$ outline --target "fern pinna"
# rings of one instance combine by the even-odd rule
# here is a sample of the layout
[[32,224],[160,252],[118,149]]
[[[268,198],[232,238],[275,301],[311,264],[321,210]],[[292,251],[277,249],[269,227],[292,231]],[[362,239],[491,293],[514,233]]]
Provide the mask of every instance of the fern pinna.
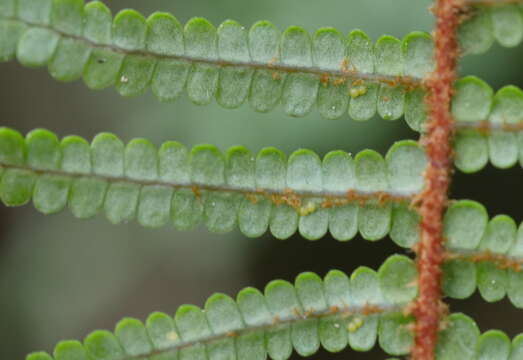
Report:
[[391,356],[409,355],[414,359],[523,359],[523,334],[511,340],[497,329],[481,333],[473,320],[464,314],[448,314],[442,298],[467,299],[477,290],[490,303],[507,297],[515,307],[523,309],[523,228],[507,215],[489,216],[483,205],[471,200],[449,200],[447,196],[453,164],[464,173],[478,172],[489,162],[501,169],[523,163],[522,111],[523,92],[515,86],[505,86],[496,92],[477,76],[457,77],[458,57],[486,52],[495,40],[502,46],[515,47],[523,40],[523,7],[515,0],[437,0],[435,4],[436,29],[433,35],[415,31],[401,39],[383,35],[374,44],[364,32],[356,29],[345,36],[333,28],[319,29],[312,37],[300,27],[290,27],[282,33],[268,21],[257,22],[248,31],[235,21],[225,21],[217,28],[203,18],[192,18],[184,27],[169,13],[154,13],[147,19],[134,10],[123,10],[114,17],[102,2],[77,0],[0,0],[0,60],[17,59],[23,66],[48,67],[50,75],[60,81],[83,80],[91,90],[114,86],[123,97],[141,94],[149,87],[160,101],[174,101],[184,92],[195,104],[208,104],[214,100],[225,108],[235,108],[247,102],[255,111],[268,112],[279,104],[289,116],[304,116],[315,107],[324,119],[348,117],[362,122],[377,114],[387,121],[403,117],[410,128],[421,133],[420,141],[397,141],[384,156],[369,149],[354,155],[334,150],[323,158],[303,148],[287,156],[271,146],[254,155],[244,147],[231,147],[225,154],[209,144],[188,148],[174,140],[157,147],[141,137],[125,144],[115,135],[101,132],[90,143],[76,135],[60,139],[50,131],[38,128],[25,135],[6,127],[0,129],[0,198],[6,206],[21,206],[32,200],[38,210],[48,215],[68,208],[77,218],[89,218],[103,211],[110,222],[119,223],[135,219],[146,228],[171,224],[184,231],[203,223],[212,232],[228,232],[237,227],[248,237],[259,237],[268,231],[283,240],[298,232],[308,240],[318,240],[328,232],[339,241],[350,241],[358,232],[365,240],[376,241],[388,236],[400,247],[416,250],[416,259],[400,255],[390,256],[377,271],[362,266],[349,275],[333,269],[323,279],[309,271],[298,276],[294,284],[279,279],[268,284],[263,293],[250,287],[241,291],[235,300],[224,294],[211,295],[203,309],[190,305],[181,306],[174,317],[158,312],[150,315],[145,323],[129,318],[118,323],[114,332],[94,331],[82,341],[59,342],[52,356],[43,352],[29,354],[27,360],[218,359],[288,359],[293,349],[302,356],[311,356],[321,347],[336,353],[349,346],[356,351],[370,350],[376,343]]

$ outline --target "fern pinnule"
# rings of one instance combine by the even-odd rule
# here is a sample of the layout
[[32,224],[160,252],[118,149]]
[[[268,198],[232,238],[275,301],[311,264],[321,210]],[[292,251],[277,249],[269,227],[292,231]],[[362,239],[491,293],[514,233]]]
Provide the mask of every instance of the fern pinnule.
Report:
[[357,228],[369,240],[380,240],[391,230],[391,215],[399,219],[409,219],[410,211],[400,211],[422,187],[421,175],[426,162],[423,151],[414,141],[397,142],[390,150],[385,159],[375,151],[365,150],[353,157],[342,151],[335,151],[326,155],[323,161],[313,152],[304,149],[296,151],[287,159],[278,149],[264,148],[256,157],[243,147],[232,147],[225,156],[215,146],[199,145],[190,150],[177,142],[165,142],[158,151],[150,142],[137,138],[124,145],[115,135],[104,133],[97,135],[90,145],[80,137],[66,137],[60,142],[54,133],[41,129],[32,131],[25,139],[15,131],[3,127],[0,132],[0,165],[3,169],[0,190],[0,197],[5,204],[11,206],[23,205],[32,199],[37,209],[45,213],[54,213],[61,210],[68,204],[74,215],[83,218],[94,216],[103,207],[109,220],[114,223],[132,220],[136,216],[141,224],[154,227],[165,225],[171,218],[177,228],[186,230],[202,222],[212,231],[222,232],[231,231],[237,224],[247,236],[260,236],[270,227],[272,233],[279,238],[286,238],[298,231],[310,240],[321,238],[329,229],[338,240],[348,240],[355,236]]
[[[76,217],[88,219],[104,209],[109,220],[116,223],[136,218],[143,226],[156,227],[172,222],[178,230],[187,230],[203,222],[210,231],[227,232],[238,226],[246,236],[259,237],[269,229],[277,237],[286,238],[298,231],[308,239],[318,239],[329,230],[336,239],[343,241],[352,239],[358,231],[368,240],[378,240],[389,234],[394,242],[403,247],[412,248],[419,240],[418,230],[419,218],[412,207],[422,187],[422,176],[426,161],[424,151],[414,141],[400,141],[393,145],[384,158],[376,152],[364,149],[354,157],[342,151],[332,151],[321,160],[315,153],[304,149],[296,151],[288,158],[278,149],[264,148],[256,156],[242,146],[231,147],[224,155],[212,145],[199,145],[190,150],[180,143],[168,141],[158,149],[146,139],[133,139],[126,145],[114,135],[107,133],[96,135],[91,144],[78,136],[67,136],[60,141],[53,133],[41,129],[30,132],[25,138],[14,130],[3,127],[0,131],[0,197],[5,204],[11,206],[23,205],[32,199],[37,209],[46,214],[61,211],[67,204]],[[506,261],[522,258],[521,241],[514,235],[496,235],[509,248],[485,245],[488,240],[481,240],[484,234],[493,233],[485,208],[476,202],[462,200],[454,203],[446,213],[446,233],[448,250],[477,256],[486,250],[507,255]],[[513,219],[498,216],[490,222],[513,223]]]
[[468,173],[479,171],[490,161],[495,167],[504,169],[513,166],[518,162],[523,165],[523,153],[521,149],[522,143],[521,131],[523,123],[523,92],[517,87],[511,85],[502,87],[495,94],[491,87],[477,77],[469,76],[456,81],[456,94],[453,99],[452,114],[456,120],[457,134],[455,139],[456,165],[461,171]]
[[[152,313],[143,325],[138,319],[126,318],[117,324],[113,333],[103,330],[94,331],[81,343],[77,341],[63,341],[54,348],[54,357],[42,352],[30,354],[27,360],[68,360],[87,357],[95,359],[117,359],[198,357],[207,359],[216,356],[230,356],[240,359],[288,359],[294,349],[300,356],[312,356],[321,346],[330,352],[338,352],[349,346],[358,351],[368,351],[378,344],[389,355],[407,355],[413,340],[410,328],[413,318],[407,314],[409,303],[416,296],[417,288],[411,281],[416,278],[416,269],[413,262],[407,257],[395,255],[387,259],[377,272],[365,267],[357,268],[350,277],[337,270],[330,271],[323,280],[314,273],[306,272],[297,276],[294,285],[282,280],[271,281],[265,288],[264,294],[253,288],[246,288],[239,292],[236,301],[224,294],[215,294],[206,301],[204,309],[191,305],[181,305],[173,318],[161,312]],[[517,336],[512,344],[504,333],[492,330],[481,334],[473,320],[464,314],[452,314],[448,318],[437,348],[438,359],[454,359],[467,353],[472,360],[490,354],[512,354],[512,359],[523,350],[523,336]]]
[[[412,321],[412,317],[402,314],[407,305],[416,295],[416,286],[412,284],[416,276],[415,265],[411,259],[396,255],[387,259],[377,272],[365,267],[357,268],[350,277],[337,270],[330,271],[323,280],[314,273],[306,272],[297,276],[294,285],[284,280],[274,280],[265,287],[264,294],[253,288],[247,288],[239,292],[235,301],[225,294],[215,294],[206,301],[204,309],[191,305],[182,305],[176,312],[174,319],[162,313],[151,313],[144,326],[139,320],[126,318],[117,324],[114,335],[107,331],[96,331],[87,336],[82,344],[75,341],[62,342],[55,348],[54,359],[69,360],[76,355],[90,356],[94,359],[115,359],[191,357],[212,358],[216,356],[230,356],[241,359],[288,359],[294,349],[300,356],[310,356],[316,353],[320,346],[331,352],[339,352],[348,346],[359,351],[368,351],[377,343],[390,355],[400,355],[408,353],[412,339],[408,326]],[[52,359],[44,353],[36,353],[27,359]]]
[[[109,8],[95,0],[82,7],[82,0],[53,1],[43,0],[41,6],[33,7],[23,2],[18,3],[18,10],[5,4],[0,17],[0,25],[4,30],[0,39],[0,59],[6,61],[16,56],[22,64],[33,67],[48,66],[52,76],[61,81],[72,81],[82,77],[89,88],[99,89],[115,85],[120,94],[127,96],[140,94],[150,85],[156,96],[165,102],[176,99],[184,89],[195,104],[207,104],[215,98],[223,107],[234,108],[248,100],[255,110],[264,112],[281,103],[285,112],[292,116],[304,116],[316,103],[320,113],[327,118],[339,118],[347,113],[356,120],[369,120],[376,112],[385,119],[395,120],[403,115],[405,106],[413,112],[417,106],[405,104],[419,98],[405,95],[413,89],[421,86],[421,78],[432,69],[432,40],[426,33],[412,32],[401,41],[391,36],[383,36],[374,45],[365,33],[357,29],[346,37],[333,28],[320,29],[312,37],[300,27],[289,27],[283,34],[267,21],[257,22],[248,32],[238,23],[228,20],[216,28],[205,19],[193,18],[183,28],[172,15],[157,12],[146,19],[134,10],[123,10],[113,20]],[[409,119],[415,115],[406,113]]]
[[520,44],[523,38],[523,13],[520,5],[510,1],[475,1],[464,1],[471,7],[468,12],[458,32],[459,36],[461,51],[464,54],[480,54],[488,51],[496,40],[501,46],[508,47],[514,47]]

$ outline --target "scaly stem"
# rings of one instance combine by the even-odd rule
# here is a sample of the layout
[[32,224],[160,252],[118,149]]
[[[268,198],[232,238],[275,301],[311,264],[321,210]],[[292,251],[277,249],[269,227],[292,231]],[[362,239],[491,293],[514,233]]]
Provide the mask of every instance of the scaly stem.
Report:
[[427,95],[425,100],[428,108],[428,121],[426,132],[419,141],[425,146],[429,162],[425,172],[425,186],[421,198],[419,212],[422,218],[421,225],[421,241],[417,249],[417,263],[419,275],[419,295],[412,312],[416,318],[415,329],[415,343],[411,353],[413,360],[435,360],[435,351],[441,319],[445,316],[445,307],[441,301],[441,283],[442,265],[444,258],[443,215],[447,205],[452,166],[452,149],[453,121],[450,110],[453,87],[457,74],[456,68],[459,55],[457,32],[460,19],[460,11],[464,6],[463,0],[437,0],[433,9],[436,19],[436,29],[434,34],[436,69],[426,80]]

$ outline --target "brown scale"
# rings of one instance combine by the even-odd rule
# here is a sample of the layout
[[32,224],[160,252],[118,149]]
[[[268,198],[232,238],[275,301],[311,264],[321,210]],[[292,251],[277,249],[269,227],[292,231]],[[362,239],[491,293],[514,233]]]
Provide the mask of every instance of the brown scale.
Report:
[[[416,307],[416,303],[412,301],[411,301],[403,308],[402,312],[405,317],[411,316]],[[413,323],[412,325],[414,325]]]
[[201,194],[200,190],[196,185],[192,185],[191,188],[192,191],[194,195],[197,200],[201,200]]
[[246,193],[245,196],[252,204],[257,204],[259,200],[258,199],[257,195],[252,193]]
[[357,86],[364,85],[364,81],[361,79],[356,79],[352,81],[352,85],[353,87]]
[[294,193],[292,189],[288,188],[285,188],[283,192],[285,194],[281,196],[284,202],[295,209],[298,209],[301,205],[301,199]]
[[517,272],[522,271],[522,265],[521,261],[514,260],[507,257],[501,254],[495,254],[487,250],[487,251],[474,255],[467,256],[467,255],[452,254],[447,252],[445,255],[445,259],[449,260],[454,259],[466,259],[475,263],[482,262],[490,262],[496,265],[500,269],[511,269]]
[[339,307],[335,305],[331,305],[333,306],[330,306],[329,310],[331,314],[335,314],[339,311]]
[[416,210],[420,208],[423,201],[423,199],[424,195],[422,191],[414,196],[410,202],[409,207],[409,209],[414,210]]
[[281,205],[283,203],[283,199],[282,201],[281,196],[275,194],[271,194],[270,197],[271,202],[277,206]]
[[325,198],[321,204],[321,207],[324,208],[331,208],[335,206],[335,202],[331,199],[329,198]]
[[487,136],[490,132],[490,125],[488,121],[480,121],[479,126],[477,129],[478,132],[483,135]]
[[349,200],[340,198],[334,198],[336,199],[332,199],[332,207],[337,207],[345,205],[349,203]]
[[346,196],[347,200],[351,202],[356,200],[357,199],[357,195],[355,191],[353,190],[349,190],[346,192]]
[[475,15],[477,12],[479,10],[469,5],[466,5],[464,1],[462,5],[462,6],[457,9],[457,17],[459,22],[461,23],[469,19]]
[[272,73],[272,79],[275,81],[281,80],[281,76],[279,72],[275,71],[273,72]]
[[523,130],[523,120],[519,120],[519,122],[517,123],[507,124],[509,123],[503,123],[502,125],[502,129],[505,131],[519,131]]
[[350,72],[349,67],[350,63],[348,58],[345,58],[341,61],[340,66],[340,71],[343,73],[348,73]]
[[392,79],[384,79],[386,78],[382,79],[382,82],[391,87],[397,87],[399,83],[400,80],[397,78],[390,80]]
[[341,319],[344,320],[352,316],[355,313],[352,311],[350,311],[350,309],[346,307],[344,311],[341,315]]
[[379,192],[378,195],[378,202],[379,206],[385,206],[385,204],[394,200],[392,196],[389,194],[385,192]]
[[323,86],[326,87],[330,84],[329,83],[330,79],[328,74],[326,73],[322,73],[320,77],[320,81]]
[[312,310],[307,310],[300,316],[303,318],[307,318],[314,314],[314,311]]
[[363,315],[370,315],[380,313],[382,313],[384,310],[381,308],[379,306],[366,303],[363,307],[362,312]]
[[347,79],[345,78],[338,78],[332,82],[333,85],[337,87],[342,85],[346,84]]
[[364,198],[360,198],[358,201],[358,205],[361,207],[364,207],[366,205],[367,201],[368,200]]
[[297,318],[306,317],[307,311],[306,313],[302,313],[298,308],[294,307],[292,310],[293,315],[297,317]]
[[[489,121],[486,120],[480,121],[478,126],[472,128],[474,129],[481,134],[486,136],[490,134],[493,130]],[[513,124],[506,123],[502,123],[500,126],[501,130],[508,132],[517,132],[523,130],[523,122],[520,121],[519,123],[511,123]],[[463,129],[458,126],[457,127],[458,130]],[[467,129],[466,125],[464,128]]]

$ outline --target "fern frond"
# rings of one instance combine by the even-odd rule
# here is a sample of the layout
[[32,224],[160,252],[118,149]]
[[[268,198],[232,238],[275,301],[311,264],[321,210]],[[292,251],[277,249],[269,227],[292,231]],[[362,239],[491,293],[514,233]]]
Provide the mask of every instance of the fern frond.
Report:
[[[298,275],[294,285],[282,280],[274,280],[266,286],[264,294],[253,288],[247,288],[239,292],[236,301],[224,294],[215,294],[207,300],[204,309],[191,305],[182,305],[173,318],[163,313],[156,312],[150,315],[144,324],[137,319],[127,318],[117,323],[114,334],[103,330],[94,331],[81,343],[77,341],[62,341],[55,347],[53,357],[42,351],[28,355],[27,360],[68,360],[89,358],[95,360],[126,360],[144,358],[155,359],[211,359],[216,357],[263,360],[269,357],[275,360],[287,360],[294,349],[300,356],[312,356],[321,346],[331,352],[340,352],[348,346],[357,351],[368,351],[377,343],[386,353],[397,356],[409,354],[413,340],[410,328],[413,318],[405,313],[416,295],[416,266],[412,260],[403,256],[395,255],[388,258],[377,272],[361,266],[349,277],[339,270],[331,270],[322,281],[318,275],[308,272]],[[523,353],[523,334],[515,337],[513,343],[503,332],[492,330],[481,334],[475,322],[468,316],[457,313],[449,316],[440,335],[436,359],[444,360],[465,359],[490,359],[489,354],[496,354],[496,359],[518,359]]]
[[468,76],[457,81],[455,85],[456,92],[452,104],[452,113],[456,123],[457,132],[455,140],[456,166],[462,171],[468,173],[480,171],[489,161],[496,167],[505,169],[515,165],[518,161],[523,167],[523,91],[516,86],[506,86],[500,89],[495,93],[487,83],[474,76]]
[[422,175],[426,162],[425,154],[415,141],[401,141],[392,146],[385,158],[371,150],[363,150],[354,157],[342,151],[329,152],[322,161],[313,151],[303,149],[296,151],[287,159],[283,153],[273,148],[264,148],[256,157],[243,147],[231,147],[224,156],[216,147],[209,145],[196,146],[191,150],[176,142],[165,142],[158,151],[150,142],[143,139],[134,139],[125,146],[116,136],[106,133],[98,134],[90,146],[84,139],[74,136],[67,136],[60,142],[54,133],[40,129],[30,132],[25,139],[13,129],[0,128],[0,166],[3,170],[0,181],[0,197],[7,206],[17,206],[25,204],[32,199],[36,208],[46,214],[59,212],[68,204],[75,217],[86,218],[93,216],[103,208],[110,222],[117,223],[137,219],[143,226],[156,227],[164,225],[171,219],[178,230],[190,229],[202,221],[210,231],[225,232],[233,230],[237,224],[243,233],[251,237],[261,236],[269,228],[277,238],[286,238],[298,231],[309,240],[318,239],[328,231],[338,240],[351,240],[358,230],[367,240],[379,240],[391,231],[399,236],[405,232],[414,211],[407,208],[412,197],[422,189],[423,183]]
[[[25,139],[16,131],[0,127],[0,198],[7,206],[21,206],[32,200],[37,209],[46,214],[59,212],[67,205],[78,218],[92,217],[103,209],[110,222],[117,223],[137,219],[142,226],[157,227],[165,225],[171,220],[178,230],[188,230],[202,222],[212,232],[228,232],[237,226],[246,235],[252,237],[262,236],[268,229],[278,238],[284,239],[299,231],[306,239],[319,239],[330,230],[332,236],[341,241],[351,240],[359,231],[366,240],[380,240],[388,234],[399,247],[412,248],[419,240],[419,215],[410,205],[422,189],[426,155],[415,141],[400,141],[391,147],[385,158],[373,151],[365,150],[353,157],[342,151],[329,152],[322,160],[314,153],[304,149],[294,152],[288,159],[277,149],[265,148],[255,156],[246,148],[238,146],[230,148],[225,155],[212,145],[199,145],[190,150],[177,142],[165,142],[158,151],[147,139],[133,139],[126,146],[114,135],[106,133],[98,134],[90,145],[83,138],[68,136],[59,141],[53,133],[40,129],[30,132]],[[453,253],[478,255],[486,251],[507,256],[507,262],[523,258],[523,236],[496,235],[482,239],[497,226],[489,224],[487,212],[481,204],[466,199],[452,203],[445,216],[445,232],[448,250]],[[503,216],[494,218],[493,223],[515,223],[512,219]],[[502,239],[503,245],[487,239]]]
[[521,5],[517,4],[513,1],[467,1],[467,5],[475,6],[468,18],[461,25],[459,31],[459,37],[461,50],[465,54],[480,54],[486,52],[492,45],[494,41],[505,47],[514,47],[520,44],[523,38],[523,11]]
[[[308,272],[298,275],[294,285],[284,280],[271,281],[265,288],[264,295],[254,288],[247,288],[239,292],[236,301],[224,294],[215,294],[208,299],[203,310],[196,306],[184,305],[177,310],[174,319],[162,313],[152,313],[144,325],[137,319],[125,319],[117,324],[114,335],[107,331],[96,331],[87,336],[82,344],[75,341],[61,342],[55,349],[54,356],[55,360],[72,360],[88,356],[92,359],[121,360],[142,358],[157,359],[208,359],[219,358],[254,359],[263,360],[268,356],[276,360],[284,360],[290,357],[293,349],[301,356],[310,356],[317,352],[320,346],[331,352],[339,352],[348,346],[358,351],[368,351],[378,342],[382,349],[392,355],[404,355],[410,350],[412,339],[408,326],[414,319],[403,314],[404,307],[417,295],[416,276],[416,266],[412,260],[403,256],[396,255],[387,259],[377,272],[365,267],[357,268],[350,277],[340,271],[332,270],[322,280],[318,275]],[[29,355],[28,360],[51,359],[49,355]]]
[[448,259],[444,267],[444,277],[443,288],[448,296],[461,299],[471,296],[477,288],[484,299],[489,302],[501,300],[506,294],[516,307],[523,308],[523,223],[517,228],[515,221],[507,215],[497,215],[489,221],[487,213],[484,207],[475,202],[465,200],[452,204],[445,215],[445,227],[446,247],[449,252]]
[[511,343],[510,339],[504,332],[497,330],[490,330],[481,334],[474,320],[466,315],[459,313],[449,315],[445,322],[446,328],[440,332],[438,339],[438,344],[436,350],[436,360],[455,360],[496,359],[517,360],[523,353],[523,334],[516,335]]
[[[506,295],[516,307],[523,308],[523,221],[518,227],[513,219],[506,215],[498,215],[489,220],[488,214],[484,206],[474,201],[466,200],[452,202],[444,216],[444,234],[447,256],[444,268],[444,277],[443,288],[446,295],[454,298],[463,299],[472,295],[477,287],[482,297],[487,301],[492,302],[501,300]],[[413,215],[409,218],[406,214],[403,219],[410,219],[410,224],[404,223],[403,232],[392,237],[398,245],[412,248],[419,242],[419,219]],[[402,243],[397,240],[402,240],[407,243]]]
[[[523,309],[523,223],[517,228],[515,221],[507,215],[498,215],[489,220],[488,214],[484,206],[474,201],[466,200],[454,201],[445,213],[443,234],[445,239],[446,256],[443,287],[447,296],[463,299],[472,295],[477,287],[484,300],[491,302],[501,300],[506,294],[516,307]],[[402,235],[395,237],[399,239],[410,239],[407,243],[409,248],[413,248],[419,240],[418,221],[414,217],[410,225],[404,227],[405,231]],[[404,245],[395,241],[399,246]]]
[[489,220],[486,208],[477,202],[468,200],[462,200],[451,203],[445,215],[444,222],[444,233],[446,240],[446,246],[449,251],[466,253],[468,251],[480,252],[481,251],[499,255],[506,255],[511,258],[523,260],[523,222],[518,229],[514,220],[510,217],[506,215],[498,215]]
[[357,120],[369,120],[376,112],[385,119],[396,120],[405,113],[409,119],[417,116],[420,104],[409,104],[420,97],[411,90],[421,87],[421,79],[433,69],[432,40],[428,34],[419,32],[408,34],[402,41],[390,36],[383,36],[374,45],[365,33],[357,29],[346,37],[333,28],[319,29],[312,38],[303,28],[289,27],[283,34],[267,21],[257,22],[248,32],[237,22],[228,20],[216,28],[205,19],[193,18],[183,27],[171,14],[155,13],[146,20],[142,15],[132,10],[122,10],[113,20],[109,9],[101,2],[93,1],[83,6],[83,0],[40,0],[37,7],[33,1],[17,0],[0,0],[0,60],[6,61],[16,56],[23,65],[33,67],[48,66],[51,76],[62,81],[72,81],[82,77],[89,88],[99,89],[114,85],[122,96],[130,96],[142,93],[150,85],[154,94],[162,101],[173,101],[185,89],[190,99],[197,104],[208,104],[214,99],[225,108],[235,108],[248,101],[256,111],[267,112],[281,102],[285,112],[292,116],[304,116],[316,105],[324,118],[339,118],[347,114]]

